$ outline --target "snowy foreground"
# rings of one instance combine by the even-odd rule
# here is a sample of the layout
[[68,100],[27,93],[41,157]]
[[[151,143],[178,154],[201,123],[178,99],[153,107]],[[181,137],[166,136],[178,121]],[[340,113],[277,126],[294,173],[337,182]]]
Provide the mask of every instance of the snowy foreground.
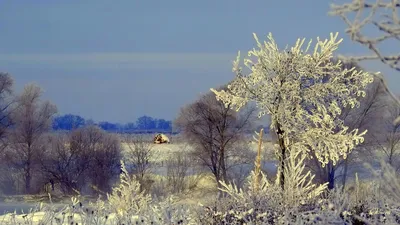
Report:
[[[4,225],[25,224],[45,224],[70,225],[72,221],[75,225],[76,223],[81,224],[85,223],[84,224],[98,224],[99,221],[102,224],[114,224],[113,222],[115,219],[115,214],[110,214],[107,219],[101,219],[94,217],[88,217],[79,215],[79,214],[75,215],[71,215],[59,213],[39,212],[34,212],[34,213],[18,215],[12,214],[7,214],[0,217],[0,224]],[[139,218],[135,216],[131,218],[134,220]],[[105,222],[109,220],[109,223]]]
[[[304,197],[316,195],[309,191],[317,188],[313,186],[306,187],[299,185],[304,178],[303,167],[295,166],[288,181],[293,180],[291,189],[297,192],[286,192],[280,197],[278,186],[268,182],[263,175],[260,181],[264,185],[256,192],[251,188],[254,183],[250,182],[244,193],[229,185],[223,188],[228,195],[228,199],[219,199],[218,211],[208,214],[204,207],[197,204],[182,206],[176,198],[159,202],[146,195],[138,192],[139,186],[136,181],[122,173],[120,177],[120,181],[106,201],[98,201],[92,204],[82,205],[78,199],[74,197],[63,207],[59,204],[50,205],[41,203],[37,208],[26,214],[9,213],[0,216],[0,225],[15,225],[19,224],[42,225],[65,225],[75,224],[84,225],[151,224],[169,225],[174,224],[218,224],[223,221],[229,221],[228,224],[233,221],[243,221],[244,218],[258,221],[257,224],[276,224],[285,224],[284,222],[300,220],[317,222],[313,224],[326,224],[333,221],[345,222],[351,219],[343,219],[343,215],[358,214],[356,210],[361,199],[365,200],[366,212],[373,212],[370,210],[386,211],[371,203],[370,196],[377,196],[378,191],[371,182],[361,183],[354,186],[356,192],[337,192],[327,199],[327,204]],[[156,145],[162,153],[160,157],[186,148],[184,145],[172,144],[170,145]],[[254,206],[250,207],[257,198],[257,204],[262,204],[265,211],[254,213]],[[298,219],[291,218],[291,215],[301,215]],[[211,199],[206,205],[216,204]],[[265,144],[265,151],[272,146]],[[253,173],[248,181],[254,181]],[[196,199],[191,196],[192,200],[196,201],[201,199]],[[304,208],[307,204],[310,208]],[[268,220],[260,219],[268,217]],[[244,224],[255,224],[250,222]],[[124,165],[122,169],[126,171]],[[216,217],[218,222],[214,222]]]

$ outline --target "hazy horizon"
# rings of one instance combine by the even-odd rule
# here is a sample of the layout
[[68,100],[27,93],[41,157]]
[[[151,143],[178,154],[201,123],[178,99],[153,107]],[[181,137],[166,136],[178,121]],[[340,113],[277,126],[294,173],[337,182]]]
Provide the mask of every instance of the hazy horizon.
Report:
[[[252,34],[256,33],[262,41],[270,31],[281,47],[292,44],[300,37],[313,38],[328,38],[330,32],[337,32],[344,40],[337,52],[343,54],[355,54],[366,53],[365,49],[350,41],[344,31],[346,27],[341,18],[328,16],[329,4],[336,1],[313,1],[309,0],[294,2],[257,0],[250,2],[233,0],[217,1],[206,0],[197,2],[178,0],[161,2],[124,0],[113,4],[106,0],[90,1],[59,1],[41,0],[33,1],[13,0],[5,0],[0,3],[0,71],[10,73],[14,79],[16,91],[20,91],[26,83],[35,82],[45,90],[44,97],[57,105],[60,114],[77,114],[87,119],[122,123],[134,121],[143,115],[170,120],[174,119],[182,106],[195,100],[201,93],[205,93],[212,87],[218,87],[233,78],[232,63],[239,49],[244,57],[255,45]],[[396,93],[400,92],[396,84],[400,83],[400,76],[394,71],[379,62],[364,64],[366,68],[384,73],[392,90]]]

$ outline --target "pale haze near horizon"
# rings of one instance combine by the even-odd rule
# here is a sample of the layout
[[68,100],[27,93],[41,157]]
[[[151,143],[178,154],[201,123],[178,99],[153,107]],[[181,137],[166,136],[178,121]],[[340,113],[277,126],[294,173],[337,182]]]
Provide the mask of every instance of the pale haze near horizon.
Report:
[[[146,115],[158,118],[174,119],[182,106],[193,101],[212,87],[217,87],[224,84],[234,77],[232,71],[232,63],[239,49],[245,57],[247,52],[255,46],[253,31],[262,41],[270,31],[281,47],[294,44],[298,37],[313,38],[328,38],[330,32],[337,32],[344,41],[339,47],[338,54],[358,54],[369,52],[348,39],[344,31],[346,27],[341,18],[328,16],[329,4],[336,1],[269,1],[263,0],[245,1],[229,0],[213,1],[209,0],[197,1],[172,0],[168,1],[151,1],[127,0],[114,2],[102,0],[91,1],[11,0],[1,0],[0,5],[0,71],[9,73],[14,77],[16,90],[20,91],[26,83],[35,82],[45,90],[44,97],[57,105],[60,114],[73,113],[95,121],[126,122],[135,121],[139,116]],[[384,65],[375,62],[364,65],[369,69],[383,72],[393,92],[399,93],[400,74]]]

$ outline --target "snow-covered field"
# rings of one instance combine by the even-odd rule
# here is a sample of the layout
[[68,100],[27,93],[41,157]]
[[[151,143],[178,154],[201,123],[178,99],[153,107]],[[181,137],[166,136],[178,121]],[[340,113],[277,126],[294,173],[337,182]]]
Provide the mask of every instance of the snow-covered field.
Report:
[[[167,159],[168,159],[169,156],[173,156],[175,154],[179,152],[186,151],[190,151],[191,147],[188,144],[184,143],[158,144],[154,144],[152,143],[150,144],[152,149],[155,153],[154,161],[157,162],[163,161]],[[129,151],[129,147],[127,143],[123,143],[121,144],[123,151]]]

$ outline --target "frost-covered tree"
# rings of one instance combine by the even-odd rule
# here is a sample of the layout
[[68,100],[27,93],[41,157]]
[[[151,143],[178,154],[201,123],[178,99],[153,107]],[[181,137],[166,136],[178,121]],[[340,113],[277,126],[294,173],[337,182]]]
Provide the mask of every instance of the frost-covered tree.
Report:
[[140,183],[136,180],[131,177],[126,169],[125,164],[121,160],[121,168],[122,172],[120,175],[120,184],[113,188],[112,194],[107,194],[108,202],[112,207],[115,210],[120,214],[129,213],[131,214],[136,213],[146,208],[151,201],[150,195],[146,194],[140,190]]
[[285,188],[285,163],[288,156],[293,150],[305,153],[313,152],[315,156],[324,166],[330,161],[335,165],[341,156],[345,158],[354,147],[363,141],[363,137],[366,131],[359,133],[357,129],[349,130],[340,118],[341,109],[348,105],[352,107],[359,107],[358,96],[366,96],[365,87],[374,80],[369,73],[355,70],[355,68],[343,69],[341,61],[332,62],[333,53],[343,39],[338,40],[338,34],[331,34],[329,39],[321,40],[317,37],[317,42],[311,53],[309,52],[312,41],[310,41],[304,50],[303,46],[306,39],[298,39],[294,47],[280,51],[271,34],[268,35],[269,41],[262,44],[254,33],[258,48],[248,52],[249,57],[253,56],[253,59],[247,58],[243,63],[252,71],[246,76],[239,65],[240,52],[234,64],[233,70],[236,74],[236,78],[228,85],[227,90],[218,91],[211,89],[216,95],[217,99],[225,103],[226,107],[234,108],[238,111],[249,102],[255,102],[260,111],[259,116],[267,114],[271,115],[271,131],[276,133],[277,138],[276,151],[280,163],[279,170],[280,186]]
[[[379,129],[381,122],[380,118],[385,104],[383,99],[387,98],[387,94],[384,90],[383,86],[379,80],[373,80],[375,81],[366,88],[366,97],[359,96],[360,107],[356,109],[352,108],[349,106],[343,108],[340,117],[344,122],[344,123],[351,130],[355,129],[364,130],[368,129],[368,133],[364,137],[366,141],[363,144],[359,145],[347,155],[346,159],[340,159],[334,167],[331,162],[323,168],[319,162],[315,157],[313,159],[307,160],[307,167],[311,169],[316,176],[316,180],[322,183],[329,182],[328,187],[330,189],[334,188],[336,181],[341,180],[342,188],[344,188],[347,178],[351,173],[348,171],[355,167],[359,167],[360,158],[365,162],[365,160],[369,160],[371,156],[370,151],[373,144],[372,139],[373,134],[381,131]],[[351,69],[352,67],[356,67],[357,71],[363,69],[355,63],[342,63],[343,68]]]
[[262,137],[262,130],[257,134],[259,143],[258,153],[254,164],[254,168],[247,180],[247,183],[241,188],[234,184],[228,184],[224,181],[220,181],[221,185],[219,189],[224,193],[212,209],[210,207],[211,215],[205,215],[205,218],[211,220],[207,223],[202,224],[292,224],[293,220],[305,213],[311,206],[315,206],[315,203],[319,196],[326,190],[327,184],[316,185],[313,181],[314,177],[311,172],[305,170],[306,158],[308,156],[300,151],[294,151],[288,156],[284,171],[287,178],[284,191],[280,188],[279,177],[275,178],[275,182],[271,182],[267,177],[260,169]]

